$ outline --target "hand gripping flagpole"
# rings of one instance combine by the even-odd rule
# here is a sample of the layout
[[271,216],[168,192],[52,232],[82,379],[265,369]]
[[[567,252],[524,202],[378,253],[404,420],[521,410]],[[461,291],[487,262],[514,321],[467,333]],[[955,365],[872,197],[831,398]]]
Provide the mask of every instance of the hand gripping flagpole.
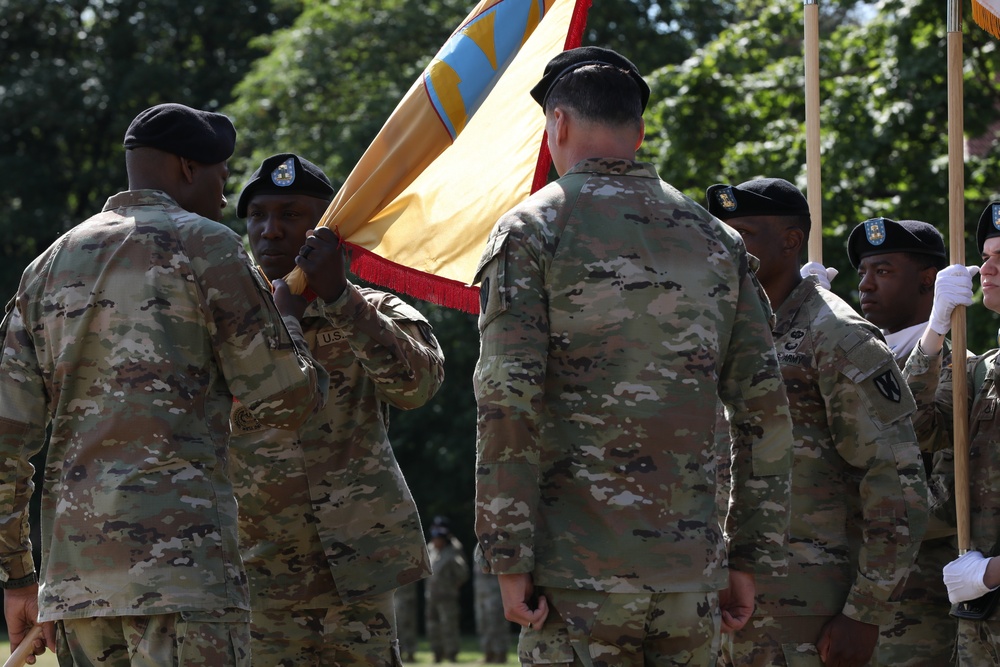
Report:
[[12,653],[8,660],[4,663],[3,667],[23,667],[28,656],[33,654],[35,640],[42,636],[42,624],[35,624]]
[[[964,148],[962,6],[961,0],[948,0],[947,20],[948,126],[949,186],[949,236],[950,260],[952,264],[965,264],[964,203]],[[952,315],[953,440],[954,446],[956,518],[959,555],[964,554],[970,549],[970,533],[968,413],[968,396],[966,354],[967,340],[965,307],[957,306]]]
[[820,129],[819,68],[819,11],[818,0],[804,0],[804,56],[806,127],[807,196],[811,219],[811,227],[808,245],[808,259],[822,264],[822,211]]

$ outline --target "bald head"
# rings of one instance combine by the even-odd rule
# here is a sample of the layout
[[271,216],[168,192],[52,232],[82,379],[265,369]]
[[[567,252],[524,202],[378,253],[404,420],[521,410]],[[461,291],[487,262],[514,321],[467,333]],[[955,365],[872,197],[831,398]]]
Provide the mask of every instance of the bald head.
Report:
[[223,194],[224,187],[229,175],[226,161],[213,164],[206,164],[149,146],[126,149],[126,168],[130,190],[156,190],[164,192],[178,203],[184,209],[216,221],[220,220],[227,202]]

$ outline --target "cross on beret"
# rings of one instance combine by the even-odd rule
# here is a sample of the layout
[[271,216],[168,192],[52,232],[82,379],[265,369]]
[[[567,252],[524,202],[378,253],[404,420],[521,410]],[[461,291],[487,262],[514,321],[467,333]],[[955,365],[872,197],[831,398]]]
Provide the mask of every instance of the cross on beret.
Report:
[[124,149],[151,147],[206,164],[214,164],[226,161],[232,156],[235,146],[236,130],[229,118],[222,114],[200,110],[176,103],[165,103],[148,108],[138,114],[127,129],[124,139]]

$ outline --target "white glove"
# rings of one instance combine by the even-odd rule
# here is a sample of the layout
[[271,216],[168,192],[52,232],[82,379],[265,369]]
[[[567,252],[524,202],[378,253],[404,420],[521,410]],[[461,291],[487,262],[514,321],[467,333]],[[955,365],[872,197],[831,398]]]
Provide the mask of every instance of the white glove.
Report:
[[942,335],[947,334],[951,327],[951,314],[958,305],[969,306],[973,303],[972,277],[980,271],[978,266],[965,266],[956,264],[947,267],[938,272],[935,282],[934,295],[934,300],[930,316],[929,327],[935,332]]
[[839,273],[838,269],[831,267],[827,268],[818,262],[810,261],[803,265],[800,270],[800,277],[805,278],[811,275],[817,276],[819,284],[826,289],[830,290],[832,281]]
[[948,590],[949,601],[953,604],[981,597],[991,590],[983,582],[987,566],[991,558],[985,558],[979,551],[970,551],[946,565],[943,570],[943,580]]

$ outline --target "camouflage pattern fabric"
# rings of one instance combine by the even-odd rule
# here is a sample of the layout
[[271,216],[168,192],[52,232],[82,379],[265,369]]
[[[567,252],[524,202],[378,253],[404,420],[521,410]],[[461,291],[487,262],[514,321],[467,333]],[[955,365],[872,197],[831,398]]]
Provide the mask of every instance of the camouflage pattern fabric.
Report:
[[246,579],[237,546],[237,509],[228,472],[229,417],[234,395],[264,424],[294,429],[325,401],[328,375],[288,333],[264,283],[249,263],[239,236],[224,226],[183,210],[161,191],[129,191],[110,197],[103,212],[67,232],[27,268],[3,322],[3,355],[0,364],[0,560],[0,580],[17,580],[33,572],[26,506],[32,491],[30,457],[44,446],[46,426],[51,428],[41,509],[43,559],[39,597],[41,621],[99,616],[148,614],[249,607]]
[[[941,429],[916,433],[924,461],[929,490],[928,529],[915,561],[898,597],[899,603],[892,622],[882,628],[873,663],[882,667],[915,667],[945,665],[952,660],[957,632],[957,619],[949,615],[950,604],[942,576],[943,567],[957,556],[956,523],[953,493],[954,479],[952,424],[948,422]],[[941,377],[950,388],[951,368],[951,347],[945,342]],[[901,360],[897,358],[897,363],[904,365],[909,354]]]
[[[995,418],[1000,397],[997,386],[996,358],[1000,350],[992,350],[983,355],[968,357],[967,376],[970,403],[969,412],[970,536],[972,549],[981,551],[986,556],[1000,556],[1000,449],[995,445],[1000,437],[1000,422]],[[941,354],[929,358],[918,346],[907,361],[904,371],[917,403],[916,426],[930,432],[951,427],[953,409],[951,375],[941,372]],[[1000,652],[998,615],[996,610],[987,621],[959,619],[956,649],[959,665],[1000,665]],[[975,380],[982,377],[982,385]]]
[[[474,380],[478,409],[476,532],[489,570],[495,574],[531,572],[537,586],[630,593],[719,590],[727,586],[726,551],[730,567],[755,573],[784,569],[791,442],[787,404],[767,320],[741,238],[693,201],[659,179],[652,165],[611,159],[584,161],[501,218],[488,241],[476,278],[481,284],[481,349]],[[715,419],[720,399],[734,409],[734,496],[724,540],[715,506]]]
[[498,577],[484,572],[478,567],[473,567],[474,607],[475,611],[476,629],[481,649],[487,662],[504,662],[509,648],[511,623],[505,617]]
[[249,667],[251,663],[249,647],[249,612],[242,610],[221,610],[208,612],[182,612],[175,614],[67,619],[56,622],[56,655],[60,665],[70,665],[74,667],[156,667],[169,665],[177,667]]
[[[926,487],[923,465],[910,417],[916,407],[892,356],[875,327],[862,318],[835,294],[819,287],[814,277],[802,281],[777,309],[774,340],[788,396],[795,439],[789,536],[788,577],[761,576],[757,578],[757,609],[750,625],[734,635],[727,665],[784,665],[783,644],[817,642],[818,636],[768,636],[768,631],[781,631],[781,624],[768,624],[768,617],[798,616],[829,617],[841,612],[853,619],[875,625],[888,624],[895,608],[889,601],[908,571],[926,527]],[[760,644],[770,645],[774,652],[764,656]]]
[[717,592],[650,594],[612,594],[581,589],[539,589],[550,602],[550,613],[542,628],[522,628],[519,644],[519,658],[522,665],[571,665],[583,667],[624,667],[713,665],[719,649],[721,627]]
[[456,538],[452,537],[440,550],[432,541],[427,546],[433,573],[424,583],[425,599],[425,629],[430,646],[435,655],[451,659],[459,652],[461,634],[459,594],[462,586],[470,578],[469,566],[464,554],[462,545]]
[[318,609],[388,592],[428,575],[430,570],[417,508],[392,451],[387,432],[390,407],[406,409],[421,407],[438,389],[444,378],[444,356],[424,316],[392,294],[350,285],[336,302],[327,304],[318,299],[309,304],[301,320],[305,338],[316,360],[330,373],[332,391],[327,405],[295,430],[267,429],[251,418],[242,405],[233,405],[231,442],[234,488],[239,503],[241,548],[250,584],[252,609]]
[[417,647],[418,639],[418,583],[414,582],[395,589],[394,594],[394,603],[396,634],[401,655],[404,660],[412,660]]
[[254,611],[251,627],[251,648],[254,667],[398,667],[402,662],[394,633],[392,592],[322,609],[271,609]]

